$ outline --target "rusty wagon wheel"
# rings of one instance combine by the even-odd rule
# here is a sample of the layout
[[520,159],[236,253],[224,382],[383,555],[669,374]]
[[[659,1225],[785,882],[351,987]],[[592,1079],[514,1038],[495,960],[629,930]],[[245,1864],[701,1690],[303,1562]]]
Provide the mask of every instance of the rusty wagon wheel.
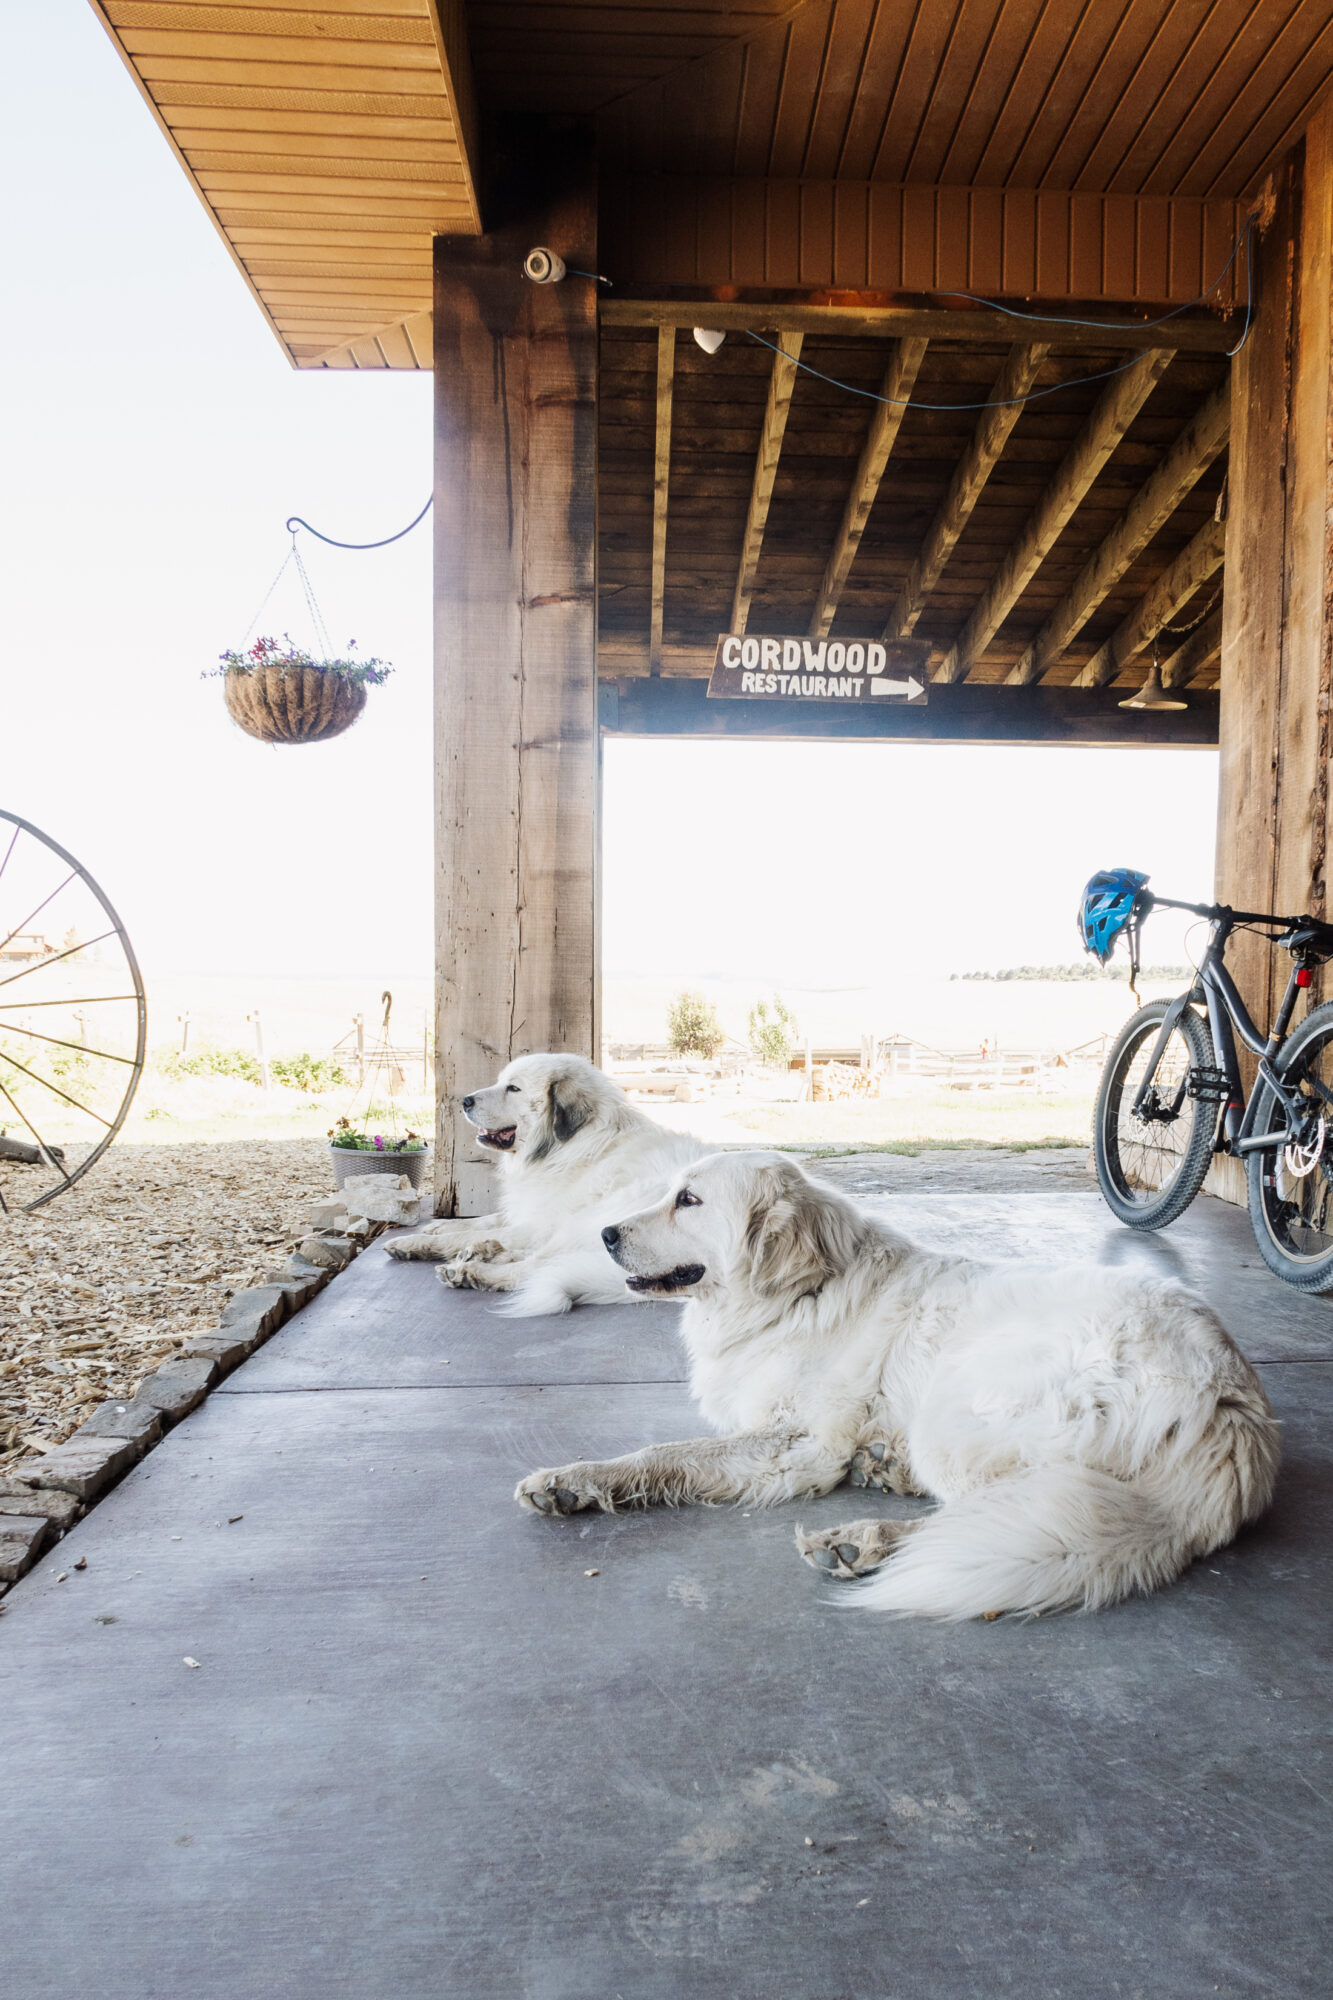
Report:
[[27,821],[0,808],[0,1209],[34,1210],[75,1184],[102,1156],[125,1121],[144,1066],[147,1004],[140,969],[124,926],[96,881],[68,851]]

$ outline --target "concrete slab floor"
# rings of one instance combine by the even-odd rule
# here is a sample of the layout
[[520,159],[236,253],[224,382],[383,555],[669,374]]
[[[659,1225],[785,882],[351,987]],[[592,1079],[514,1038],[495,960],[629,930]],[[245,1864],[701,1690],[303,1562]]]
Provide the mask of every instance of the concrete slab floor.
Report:
[[849,1493],[749,1516],[727,1509],[544,1522],[512,1506],[514,1480],[537,1465],[696,1431],[666,1305],[589,1310],[555,1322],[513,1322],[372,1249],[166,1440],[5,1600],[0,1625],[0,1988],[8,2000],[453,2000],[861,2000],[976,2000],[993,1994],[1071,2000],[1327,1994],[1333,1850],[1327,1671],[1333,1571],[1333,1307],[1286,1292],[1258,1266],[1244,1216],[1203,1200],[1156,1246],[1117,1228],[1089,1192],[1029,1193],[893,1190],[892,1213],[920,1237],[999,1253],[1172,1259],[1209,1291],[1262,1370],[1286,1426],[1284,1474],[1268,1520],[1164,1594],[1096,1617],[940,1629],[854,1614],[795,1557],[791,1529],[913,1504]]

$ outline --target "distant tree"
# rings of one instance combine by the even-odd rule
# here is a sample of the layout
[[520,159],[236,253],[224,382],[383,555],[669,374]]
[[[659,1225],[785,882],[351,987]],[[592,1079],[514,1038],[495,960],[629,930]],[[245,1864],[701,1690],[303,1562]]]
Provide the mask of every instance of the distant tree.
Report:
[[667,1039],[671,1052],[682,1055],[695,1054],[711,1060],[726,1039],[713,1004],[700,994],[682,991],[670,1002],[667,1020]]
[[788,1067],[799,1031],[797,1019],[778,994],[774,994],[771,1005],[760,999],[750,1010],[748,1026],[748,1039],[751,1050],[763,1062],[782,1068]]

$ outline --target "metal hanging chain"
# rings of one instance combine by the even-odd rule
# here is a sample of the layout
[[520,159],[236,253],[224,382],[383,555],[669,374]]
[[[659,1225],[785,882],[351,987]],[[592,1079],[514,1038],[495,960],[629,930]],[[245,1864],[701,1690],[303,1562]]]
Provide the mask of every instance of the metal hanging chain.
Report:
[[292,545],[292,555],[303,590],[317,640],[323,646],[325,659],[333,658],[333,649],[314,590],[297,546],[295,534],[293,532]]
[[273,596],[295,553],[295,537],[293,536],[292,546],[286,555],[266,593],[245,631],[238,651],[243,651],[249,639]]
[[1183,624],[1164,624],[1159,628],[1160,632],[1175,636],[1186,636],[1196,630],[1205,620],[1221,598],[1223,586],[1220,582],[1210,596],[1197,616],[1192,620]]

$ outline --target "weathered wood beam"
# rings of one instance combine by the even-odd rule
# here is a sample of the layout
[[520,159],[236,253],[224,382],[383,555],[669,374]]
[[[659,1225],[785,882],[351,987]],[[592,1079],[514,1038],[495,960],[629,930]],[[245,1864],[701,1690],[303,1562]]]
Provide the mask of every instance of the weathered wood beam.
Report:
[[827,564],[809,629],[811,639],[821,639],[827,636],[901,424],[904,412],[928,345],[925,339],[911,338],[896,344],[879,391],[884,400],[875,410],[869,434],[861,454],[835,542]]
[[[698,294],[692,299],[610,299],[599,302],[602,325],[648,327],[670,325],[681,328],[703,325],[729,331],[757,330],[833,334],[843,337],[953,339],[993,345],[1010,343],[1022,321],[982,308],[943,309],[720,301]],[[1132,351],[1161,345],[1161,330],[1151,325],[1135,329],[1118,316],[1105,326],[1081,320],[1050,324],[1045,315],[1031,330],[1060,351],[1115,348]],[[1226,353],[1237,339],[1235,325],[1203,315],[1183,315],[1170,321],[1172,343],[1179,353]]]
[[1075,687],[1101,687],[1110,683],[1139,652],[1149,645],[1175,614],[1221,566],[1224,558],[1225,525],[1213,519],[1206,523],[1073,681]]
[[494,1204],[492,1169],[459,1111],[459,1097],[519,1054],[545,1049],[596,1055],[598,998],[595,465],[598,345],[593,289],[527,283],[522,260],[533,242],[548,244],[572,265],[597,269],[597,203],[591,161],[571,149],[552,158],[526,209],[482,239],[437,239],[435,311],[435,780],[437,1197],[443,1212],[476,1215]]
[[1229,380],[1210,396],[1184,428],[1172,447],[1030,644],[1006,679],[1017,685],[1041,679],[1058,660],[1104,598],[1165,523],[1202,474],[1225,447],[1229,435],[1231,393]]
[[737,634],[744,633],[794,385],[804,335],[799,331],[781,333],[774,357],[734,595],[729,630]]
[[1196,629],[1185,637],[1173,653],[1161,663],[1160,675],[1163,688],[1168,690],[1197,684],[1204,675],[1216,671],[1220,665],[1223,618],[1223,605],[1219,602]]
[[957,465],[940,507],[884,628],[885,640],[910,636],[1024,408],[1022,400],[1034,383],[1050,349],[1046,344],[1022,344],[1012,347],[986,407],[982,410],[969,447]]
[[1173,349],[1150,349],[1106,386],[1080,435],[1069,450],[1023,530],[935,676],[945,682],[965,679],[976,662],[981,658],[1174,358]]
[[663,326],[658,329],[652,559],[650,615],[649,672],[660,673],[664,610],[666,539],[668,504],[676,332],[673,327]]
[[975,743],[1216,746],[1219,702],[1216,692],[1189,689],[1183,711],[1122,709],[1118,689],[1076,690],[1048,685],[1019,689],[979,683],[934,687],[926,704],[709,699],[704,682],[642,676],[603,684],[599,691],[599,719],[605,733],[684,739],[711,736],[766,740],[907,741],[922,743],[962,741]]

